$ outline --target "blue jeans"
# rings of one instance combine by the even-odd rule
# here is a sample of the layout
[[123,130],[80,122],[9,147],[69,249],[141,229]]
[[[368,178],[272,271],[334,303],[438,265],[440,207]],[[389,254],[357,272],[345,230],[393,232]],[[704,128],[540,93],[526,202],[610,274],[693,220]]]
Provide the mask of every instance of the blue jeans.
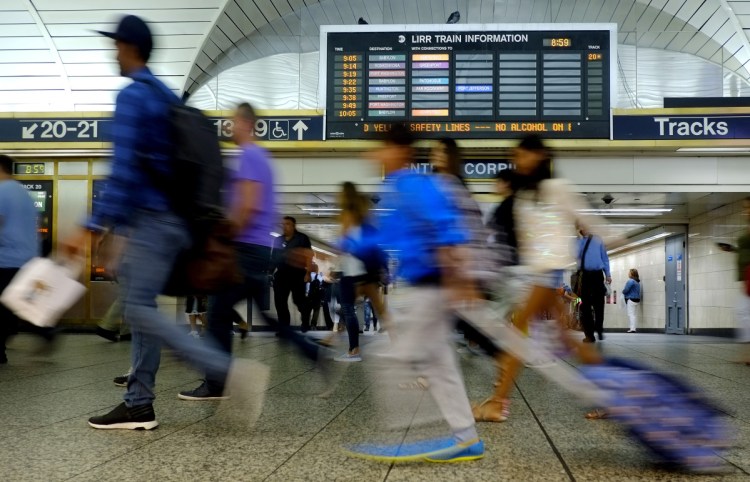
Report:
[[129,407],[151,404],[155,397],[154,390],[156,373],[159,367],[162,344],[170,348],[181,358],[198,370],[203,371],[216,378],[225,379],[228,373],[231,357],[224,351],[219,350],[206,340],[197,340],[178,327],[174,319],[158,312],[156,300],[167,280],[178,254],[191,244],[184,221],[173,213],[142,210],[136,213],[133,228],[126,247],[121,298],[124,305],[124,317],[130,326],[132,334],[131,356],[132,372],[128,379],[128,387],[124,397],[125,403]]
[[365,331],[369,331],[371,322],[372,321],[373,330],[377,330],[378,320],[373,307],[372,302],[369,298],[364,302],[364,315]]
[[[248,310],[252,310],[252,300],[261,310],[264,305],[269,289],[268,273],[270,268],[271,258],[271,248],[263,246],[244,243],[235,243],[236,250],[244,279],[243,283],[234,286],[221,293],[209,298],[208,317],[208,332],[210,336],[226,354],[231,355],[232,349],[232,334],[233,308],[239,301],[249,300]],[[261,315],[266,323],[278,330],[283,340],[291,340],[309,358],[313,360],[317,359],[318,351],[317,345],[310,342],[301,334],[291,329],[289,325],[280,323],[265,312],[261,311]],[[225,377],[221,376],[217,377],[206,371],[206,378],[208,386],[211,391],[221,392],[224,387]]]
[[359,322],[355,312],[356,290],[356,277],[345,276],[341,280],[340,284],[341,300],[341,309],[348,333],[349,343],[349,352],[359,347]]

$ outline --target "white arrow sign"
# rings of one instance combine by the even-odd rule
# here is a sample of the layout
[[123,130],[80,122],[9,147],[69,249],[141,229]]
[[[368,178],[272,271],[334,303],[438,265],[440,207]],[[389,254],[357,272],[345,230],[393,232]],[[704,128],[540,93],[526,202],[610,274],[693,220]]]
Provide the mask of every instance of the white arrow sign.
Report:
[[27,127],[25,126],[22,127],[22,138],[25,139],[34,139],[34,131],[38,128],[38,124],[34,123]]
[[293,130],[297,132],[297,139],[299,140],[303,140],[304,134],[304,132],[308,130],[308,126],[301,120],[299,120],[292,128]]

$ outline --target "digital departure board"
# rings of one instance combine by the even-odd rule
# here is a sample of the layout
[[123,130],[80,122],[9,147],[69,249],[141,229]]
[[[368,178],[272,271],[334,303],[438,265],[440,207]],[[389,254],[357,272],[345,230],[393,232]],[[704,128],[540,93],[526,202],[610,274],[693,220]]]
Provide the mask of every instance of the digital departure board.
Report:
[[377,137],[393,121],[405,121],[420,137],[491,138],[515,138],[532,131],[551,138],[610,138],[610,96],[616,73],[616,24],[510,24],[502,25],[395,25],[321,26],[321,92],[325,93],[326,139],[365,139]]

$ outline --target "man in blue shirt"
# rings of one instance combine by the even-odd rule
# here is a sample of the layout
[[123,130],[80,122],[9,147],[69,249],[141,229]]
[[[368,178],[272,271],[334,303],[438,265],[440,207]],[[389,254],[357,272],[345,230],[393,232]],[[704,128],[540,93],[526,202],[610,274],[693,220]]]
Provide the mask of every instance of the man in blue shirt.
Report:
[[[413,136],[406,126],[394,124],[387,133],[384,144],[376,153],[385,173],[387,183],[392,191],[384,194],[384,213],[379,228],[381,247],[394,251],[398,261],[398,276],[407,282],[392,298],[393,319],[398,322],[393,331],[393,344],[386,357],[389,362],[387,372],[377,375],[385,384],[385,391],[401,385],[397,380],[404,379],[406,387],[425,380],[420,386],[429,390],[451,430],[453,436],[414,443],[388,446],[366,444],[350,448],[351,455],[388,461],[423,460],[443,462],[480,459],[484,453],[483,443],[478,437],[471,409],[456,357],[452,336],[455,325],[450,303],[471,298],[473,284],[462,269],[465,265],[461,245],[468,240],[460,223],[460,215],[435,184],[437,177],[411,172],[408,166],[414,159]],[[392,400],[390,410],[396,409],[398,404]]]
[[598,335],[599,341],[603,340],[604,299],[606,294],[605,282],[611,284],[610,266],[606,248],[602,239],[588,232],[583,226],[579,225],[579,232],[581,236],[578,242],[578,249],[577,254],[578,266],[582,273],[580,288],[578,294],[581,299],[581,321],[585,335],[584,342],[595,343],[594,332]]
[[[38,256],[39,246],[37,235],[37,213],[33,201],[24,187],[18,182],[12,179],[13,160],[8,156],[0,155],[0,294],[4,291],[20,268],[34,257]],[[0,364],[8,363],[5,351],[5,343],[8,336],[14,333],[17,319],[4,305],[0,304]]]
[[[117,58],[122,75],[134,80],[117,95],[113,128],[113,160],[106,193],[94,206],[92,217],[79,232],[63,243],[68,252],[80,252],[88,245],[90,233],[98,234],[111,227],[125,227],[130,232],[122,264],[121,296],[124,306],[124,316],[132,331],[131,372],[128,378],[124,402],[107,414],[89,419],[90,426],[99,429],[153,429],[158,425],[153,408],[155,378],[159,365],[162,344],[167,345],[195,368],[216,379],[229,379],[229,385],[236,377],[229,375],[230,355],[190,336],[170,319],[158,311],[156,299],[165,284],[179,253],[189,247],[191,240],[184,220],[175,213],[163,186],[157,185],[143,167],[147,161],[155,171],[166,173],[171,169],[170,106],[180,101],[146,66],[153,46],[150,30],[143,20],[133,15],[122,18],[115,33],[99,32],[115,40],[118,53]],[[234,387],[241,394],[244,387]]]

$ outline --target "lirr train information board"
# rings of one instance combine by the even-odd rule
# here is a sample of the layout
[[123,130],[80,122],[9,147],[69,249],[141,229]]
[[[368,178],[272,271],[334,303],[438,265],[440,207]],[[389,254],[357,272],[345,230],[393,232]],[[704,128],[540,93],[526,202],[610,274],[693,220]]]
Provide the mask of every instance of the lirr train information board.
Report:
[[532,131],[553,138],[610,138],[610,94],[616,73],[616,24],[509,24],[497,25],[321,26],[321,92],[325,93],[326,139],[364,139],[376,137],[393,121],[406,121],[414,131],[424,137],[487,138],[513,138]]

